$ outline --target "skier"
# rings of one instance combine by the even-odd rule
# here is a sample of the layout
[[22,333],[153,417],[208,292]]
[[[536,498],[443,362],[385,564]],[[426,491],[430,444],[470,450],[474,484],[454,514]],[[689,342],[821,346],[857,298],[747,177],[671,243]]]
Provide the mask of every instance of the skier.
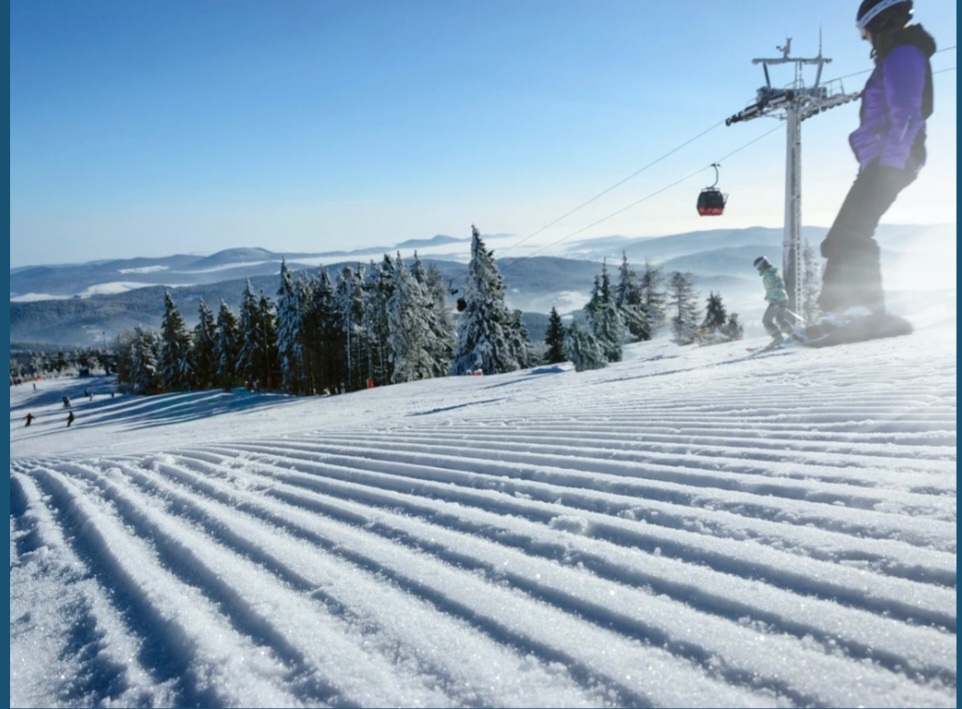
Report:
[[70,411],[67,418],[67,427],[69,428],[75,419],[75,415],[73,411]]
[[778,271],[764,256],[760,256],[752,263],[762,278],[766,293],[765,298],[769,304],[762,318],[762,323],[765,329],[773,338],[772,347],[784,344],[792,344],[793,324],[787,308],[788,296],[782,277]]
[[63,408],[70,408],[70,402],[68,397],[63,395],[62,399],[63,403]]
[[872,43],[871,57],[876,65],[862,92],[859,127],[848,137],[860,170],[819,250],[826,261],[818,304],[821,310],[846,319],[871,313],[883,317],[885,310],[878,245],[874,239],[874,232],[881,218],[904,188],[914,181],[926,158],[925,139],[925,121],[933,111],[933,92],[930,59],[936,48],[934,39],[917,24],[909,26],[913,8],[912,0],[863,0],[857,12],[856,25],[864,39]]
[[28,412],[28,413],[25,418],[26,422],[25,427],[29,427],[31,424],[33,419],[36,418],[32,413]]

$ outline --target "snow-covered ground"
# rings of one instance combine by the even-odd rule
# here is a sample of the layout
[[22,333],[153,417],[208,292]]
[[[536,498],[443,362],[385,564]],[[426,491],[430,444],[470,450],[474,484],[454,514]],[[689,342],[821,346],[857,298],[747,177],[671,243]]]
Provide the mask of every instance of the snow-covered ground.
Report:
[[[300,399],[243,392],[112,398],[105,379],[44,381],[11,389],[11,705],[28,706],[956,706],[956,329],[945,319],[905,337],[820,350],[791,349],[750,357],[745,342],[698,349],[660,341],[628,347],[624,362],[581,374],[564,365],[498,376],[446,378],[329,397]],[[67,429],[62,394],[71,395],[77,422]]]

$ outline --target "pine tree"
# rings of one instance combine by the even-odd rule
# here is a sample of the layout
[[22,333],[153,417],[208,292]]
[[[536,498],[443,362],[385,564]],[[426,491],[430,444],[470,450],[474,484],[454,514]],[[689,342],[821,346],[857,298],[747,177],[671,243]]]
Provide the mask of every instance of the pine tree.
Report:
[[240,350],[240,335],[236,316],[226,302],[222,300],[220,306],[217,319],[217,328],[215,338],[216,381],[228,392],[234,387],[237,374],[237,362]]
[[388,343],[389,328],[387,316],[387,304],[393,292],[394,266],[389,256],[385,255],[382,263],[376,264],[372,262],[367,272],[364,293],[364,328],[368,335],[367,350],[365,355],[368,379],[375,385],[385,385],[391,382],[393,373],[391,365]]
[[426,270],[415,252],[412,274],[420,286],[424,300],[423,311],[428,337],[427,350],[431,361],[432,377],[446,376],[449,371],[455,344],[454,325],[447,304],[448,287],[436,266],[432,264]]
[[633,341],[643,341],[651,338],[651,325],[648,319],[648,314],[644,307],[642,290],[637,281],[637,275],[630,266],[625,252],[623,252],[623,260],[619,272],[619,278],[615,293],[615,304],[619,311],[626,330]]
[[600,344],[589,326],[576,319],[566,330],[564,342],[564,348],[565,358],[573,363],[577,372],[603,368],[607,365],[607,359]]
[[663,286],[663,275],[661,269],[652,265],[646,260],[645,269],[639,279],[640,301],[640,307],[644,317],[638,335],[640,340],[650,340],[664,323],[667,316],[667,298]]
[[584,309],[592,331],[607,361],[614,362],[621,361],[625,331],[619,310],[615,304],[610,284],[606,263],[603,262],[602,275],[595,278],[591,299]]
[[347,391],[354,391],[364,387],[364,358],[362,354],[366,346],[367,334],[364,329],[363,298],[363,268],[359,265],[357,270],[345,265],[339,273],[334,297],[335,307],[341,324],[344,347],[345,385]]
[[271,390],[281,380],[280,359],[277,347],[277,341],[276,318],[273,303],[262,291],[258,303],[258,317],[259,325],[258,332],[261,333],[264,358],[261,364],[263,373],[260,380],[267,389]]
[[471,258],[469,263],[465,289],[466,308],[460,316],[458,324],[458,342],[454,352],[451,373],[457,375],[479,370],[485,374],[493,374],[517,370],[520,366],[516,349],[511,338],[512,317],[505,303],[502,277],[494,262],[493,253],[487,250],[476,227],[472,226]]
[[333,283],[327,270],[323,269],[311,283],[310,296],[307,312],[306,336],[307,340],[308,364],[315,392],[335,393],[341,390],[346,374],[345,340],[340,316],[336,307]]
[[155,332],[145,328],[137,327],[130,348],[130,361],[129,384],[130,391],[136,394],[151,394],[157,392],[161,384],[160,376],[157,365],[159,353],[159,338]]
[[743,339],[744,333],[743,328],[738,318],[738,313],[730,313],[724,328],[724,332],[730,341],[740,340]]
[[398,254],[395,260],[393,293],[387,304],[387,310],[389,329],[388,346],[393,365],[393,383],[412,381],[431,377],[433,369],[429,346],[430,333],[427,328],[424,316],[425,297],[418,282],[409,271]]
[[510,314],[509,343],[514,357],[518,363],[519,368],[524,369],[532,367],[537,362],[537,355],[526,326],[524,322],[523,313],[520,309],[513,309]]
[[295,282],[285,260],[281,261],[280,284],[277,294],[277,347],[282,389],[289,394],[301,394],[306,390],[304,352],[304,314],[303,291]]
[[280,380],[279,357],[277,350],[276,327],[272,301],[262,293],[259,297],[254,294],[249,278],[242,298],[240,318],[239,322],[240,346],[237,363],[237,372],[253,389],[258,390],[264,387],[270,389]]
[[726,327],[728,320],[728,315],[720,295],[711,292],[707,300],[706,313],[703,321],[698,330],[697,337],[699,344],[714,344],[727,341],[730,339],[726,331]]
[[160,372],[160,379],[163,390],[168,392],[186,389],[191,383],[191,369],[189,357],[191,348],[190,334],[175,304],[169,291],[165,291],[165,310],[161,326],[161,341],[158,364]]
[[554,364],[564,362],[567,358],[565,354],[564,346],[566,330],[562,320],[555,307],[553,306],[550,311],[548,324],[545,341],[546,349],[546,360],[548,364]]
[[697,295],[694,289],[694,276],[689,273],[674,272],[669,279],[668,293],[670,305],[673,315],[671,319],[675,340],[680,345],[692,344],[696,340],[697,326]]
[[207,389],[213,386],[216,379],[217,364],[216,351],[216,336],[217,326],[213,315],[202,297],[198,305],[198,312],[199,320],[193,331],[191,355],[190,356],[192,370],[193,384],[199,389]]

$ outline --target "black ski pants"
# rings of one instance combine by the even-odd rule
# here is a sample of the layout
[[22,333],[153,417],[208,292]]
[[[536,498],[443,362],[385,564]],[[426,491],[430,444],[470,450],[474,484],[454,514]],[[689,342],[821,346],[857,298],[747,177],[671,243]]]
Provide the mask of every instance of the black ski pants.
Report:
[[858,306],[863,306],[876,313],[884,313],[885,305],[882,282],[879,246],[874,238],[876,228],[883,214],[891,207],[899,193],[915,179],[916,171],[909,169],[903,170],[882,166],[876,160],[860,172],[849,191],[831,228],[820,247],[821,253],[826,260],[818,306],[824,312]]

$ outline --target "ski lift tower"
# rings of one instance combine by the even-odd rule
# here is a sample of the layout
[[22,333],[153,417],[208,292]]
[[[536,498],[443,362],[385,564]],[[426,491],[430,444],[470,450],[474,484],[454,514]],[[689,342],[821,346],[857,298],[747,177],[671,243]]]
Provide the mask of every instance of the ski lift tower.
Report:
[[[785,220],[783,246],[783,271],[789,296],[789,308],[797,313],[803,309],[805,287],[801,253],[801,121],[818,113],[858,98],[860,93],[846,94],[841,87],[836,91],[830,91],[828,86],[819,86],[823,64],[831,63],[831,59],[822,57],[821,36],[818,56],[813,58],[790,57],[791,38],[787,39],[784,47],[776,46],[783,56],[776,58],[757,58],[752,60],[753,64],[762,64],[767,84],[757,90],[756,102],[726,120],[727,125],[760,117],[773,115],[786,121],[787,132]],[[769,65],[794,64],[794,79],[788,88],[778,89],[772,87],[769,72]],[[803,67],[808,64],[817,65],[817,71],[814,85],[806,87],[802,75]]]

